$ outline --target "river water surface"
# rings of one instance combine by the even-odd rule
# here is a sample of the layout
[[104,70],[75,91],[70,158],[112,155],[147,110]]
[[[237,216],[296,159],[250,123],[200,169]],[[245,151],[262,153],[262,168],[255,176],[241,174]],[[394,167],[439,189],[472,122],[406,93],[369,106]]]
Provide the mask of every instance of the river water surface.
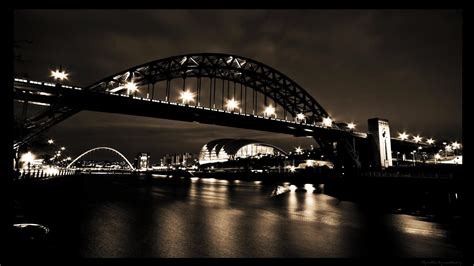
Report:
[[271,195],[275,187],[256,182],[232,181],[196,178],[172,182],[155,176],[153,184],[127,184],[118,181],[102,182],[88,180],[84,183],[80,195],[80,239],[76,247],[81,257],[306,257],[319,258],[380,256],[411,257],[461,257],[462,253],[453,231],[449,226],[410,215],[381,213],[349,201],[341,201],[325,194],[301,190],[291,191],[288,184],[281,184],[283,193],[276,196]]

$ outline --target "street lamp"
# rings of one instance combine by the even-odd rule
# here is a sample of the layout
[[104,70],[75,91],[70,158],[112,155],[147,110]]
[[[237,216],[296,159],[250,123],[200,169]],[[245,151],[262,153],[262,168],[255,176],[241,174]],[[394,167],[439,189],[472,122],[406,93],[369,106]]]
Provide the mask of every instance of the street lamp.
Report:
[[48,144],[54,144],[54,140],[53,139],[49,139],[48,142]]
[[347,125],[348,129],[352,130],[356,128],[355,127],[356,125],[352,122]]
[[296,120],[299,122],[303,122],[305,119],[305,115],[302,113],[298,113],[296,116]]
[[61,80],[59,81],[67,80],[69,74],[64,71],[60,65],[59,71],[57,68],[55,71],[51,71],[51,76],[56,80]]
[[456,141],[451,144],[453,148],[453,149],[457,149],[460,148],[460,143],[459,143]]
[[413,138],[413,139],[415,142],[416,143],[421,142],[422,138],[423,137],[421,137],[418,135]]
[[289,167],[289,171],[292,173],[294,173],[296,169],[294,165],[293,165]]
[[135,83],[132,81],[128,82],[124,85],[124,88],[126,88],[128,96],[129,95],[134,92],[138,91],[138,87],[137,87],[136,83]]
[[183,104],[188,104],[190,102],[194,102],[194,100],[195,94],[192,92],[188,90],[184,91],[183,90],[180,94],[180,99],[181,99]]
[[460,148],[460,143],[459,143],[456,141],[451,144],[451,145],[454,152],[454,156],[456,156],[456,150]]
[[407,140],[409,136],[406,132],[402,132],[404,133],[399,133],[399,139],[402,140]]
[[453,150],[451,145],[446,145],[445,150],[445,155],[446,157],[450,154],[448,153],[451,152]]
[[329,117],[323,118],[323,122],[322,120],[323,125],[327,127],[331,127],[332,126],[332,122],[333,122],[331,118]]
[[233,98],[228,100],[227,101],[226,103],[227,111],[233,111],[237,108],[239,107],[239,102],[237,101]]
[[301,154],[302,153],[302,149],[300,146],[296,148],[295,151],[297,154]]
[[427,140],[427,143],[430,145],[434,144],[435,141],[433,141],[435,140],[431,138]]
[[272,115],[276,117],[276,114],[275,109],[270,103],[270,105],[265,107],[264,112],[264,116],[267,117],[271,117]]

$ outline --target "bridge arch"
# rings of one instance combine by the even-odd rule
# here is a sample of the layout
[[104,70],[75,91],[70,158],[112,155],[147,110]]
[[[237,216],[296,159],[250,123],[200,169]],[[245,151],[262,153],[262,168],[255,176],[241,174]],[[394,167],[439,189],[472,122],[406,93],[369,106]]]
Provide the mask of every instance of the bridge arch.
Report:
[[71,164],[72,165],[78,160],[84,156],[94,151],[99,150],[108,150],[113,152],[117,154],[123,158],[125,160],[132,170],[134,170],[135,169],[128,159],[121,153],[118,151],[112,148],[108,147],[95,147],[97,148],[93,148],[83,153],[77,157],[69,164],[68,164],[66,168],[70,168]]
[[[303,88],[284,74],[269,66],[249,58],[235,55],[216,53],[198,53],[192,54],[180,55],[157,60],[127,69],[105,78],[89,86],[90,90],[113,92],[124,89],[127,82],[132,82],[138,86],[154,86],[156,82],[183,79],[185,84],[186,78],[208,78],[212,80],[219,79],[234,82],[234,96],[236,82],[264,95],[266,104],[267,97],[283,108],[285,112],[291,114],[294,118],[298,114],[303,114],[307,123],[313,123],[320,122],[329,115],[315,99]],[[167,94],[169,89],[167,84]]]

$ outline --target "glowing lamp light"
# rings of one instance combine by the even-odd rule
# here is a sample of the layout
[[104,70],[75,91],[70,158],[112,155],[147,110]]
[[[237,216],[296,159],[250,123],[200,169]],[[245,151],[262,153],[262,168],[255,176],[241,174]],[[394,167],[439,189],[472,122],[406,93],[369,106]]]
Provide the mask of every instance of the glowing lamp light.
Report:
[[347,125],[348,129],[352,130],[355,129],[356,125],[352,122]]
[[265,107],[264,111],[264,115],[267,117],[271,117],[272,115],[276,117],[276,114],[275,109],[272,105],[268,105],[270,106]]
[[315,189],[313,185],[314,184],[305,184],[304,187],[307,192],[312,193]]
[[61,147],[61,150],[64,151],[66,149],[63,145],[63,147]]
[[459,143],[456,141],[451,144],[453,150],[461,148],[460,147],[460,143]]
[[421,141],[422,139],[423,138],[419,136],[419,135],[416,136],[412,139],[417,143]]
[[190,102],[194,102],[194,100],[195,94],[192,92],[188,90],[184,91],[183,90],[180,94],[180,99],[181,99],[183,104],[188,104]]
[[290,172],[294,173],[296,170],[295,166],[290,166],[289,169]]
[[291,192],[296,191],[297,187],[294,185],[290,185],[289,189],[291,190],[289,191],[293,191]]
[[436,155],[434,156],[436,160],[439,160],[441,158],[440,154],[436,153],[438,154],[434,154]]
[[303,150],[302,149],[301,147],[297,147],[295,150],[295,151],[297,154],[301,154]]
[[435,140],[431,138],[427,140],[427,143],[431,145],[432,143],[433,145],[435,141],[433,141]]
[[453,150],[452,146],[450,145],[446,145],[445,150],[448,151],[448,152]]
[[32,163],[34,161],[35,157],[35,155],[30,152],[26,152],[28,153],[24,153],[21,157],[20,160],[26,163]]
[[132,81],[128,82],[124,85],[124,89],[125,87],[127,91],[127,94],[131,95],[130,94],[137,91],[138,89],[136,83],[135,83]]
[[402,140],[407,140],[409,136],[406,132],[402,132],[404,133],[399,133],[399,139]]
[[69,74],[64,71],[60,70],[54,70],[56,71],[51,71],[51,76],[56,80],[67,80]]
[[227,110],[229,111],[233,111],[237,108],[239,107],[239,102],[237,101],[233,98],[228,100],[227,99],[226,106]]
[[49,139],[48,142],[48,144],[53,144],[54,142],[54,140],[53,139]]
[[305,119],[305,115],[303,113],[299,113],[296,115],[296,119],[299,121],[303,121]]
[[313,167],[314,165],[314,160],[306,160],[306,167]]
[[329,117],[325,117],[327,118],[324,118],[322,122],[324,126],[329,127],[333,126],[332,125],[332,121],[333,122],[331,118]]

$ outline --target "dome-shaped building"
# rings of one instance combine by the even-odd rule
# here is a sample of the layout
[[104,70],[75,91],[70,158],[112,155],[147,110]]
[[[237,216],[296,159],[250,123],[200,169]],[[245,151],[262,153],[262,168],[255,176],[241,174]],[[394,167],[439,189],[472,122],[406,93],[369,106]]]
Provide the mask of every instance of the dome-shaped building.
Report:
[[199,163],[202,164],[220,162],[224,162],[230,160],[234,160],[238,158],[244,158],[268,155],[286,155],[286,152],[279,148],[273,145],[254,140],[242,139],[229,139],[219,139],[211,141],[203,146],[199,154]]

